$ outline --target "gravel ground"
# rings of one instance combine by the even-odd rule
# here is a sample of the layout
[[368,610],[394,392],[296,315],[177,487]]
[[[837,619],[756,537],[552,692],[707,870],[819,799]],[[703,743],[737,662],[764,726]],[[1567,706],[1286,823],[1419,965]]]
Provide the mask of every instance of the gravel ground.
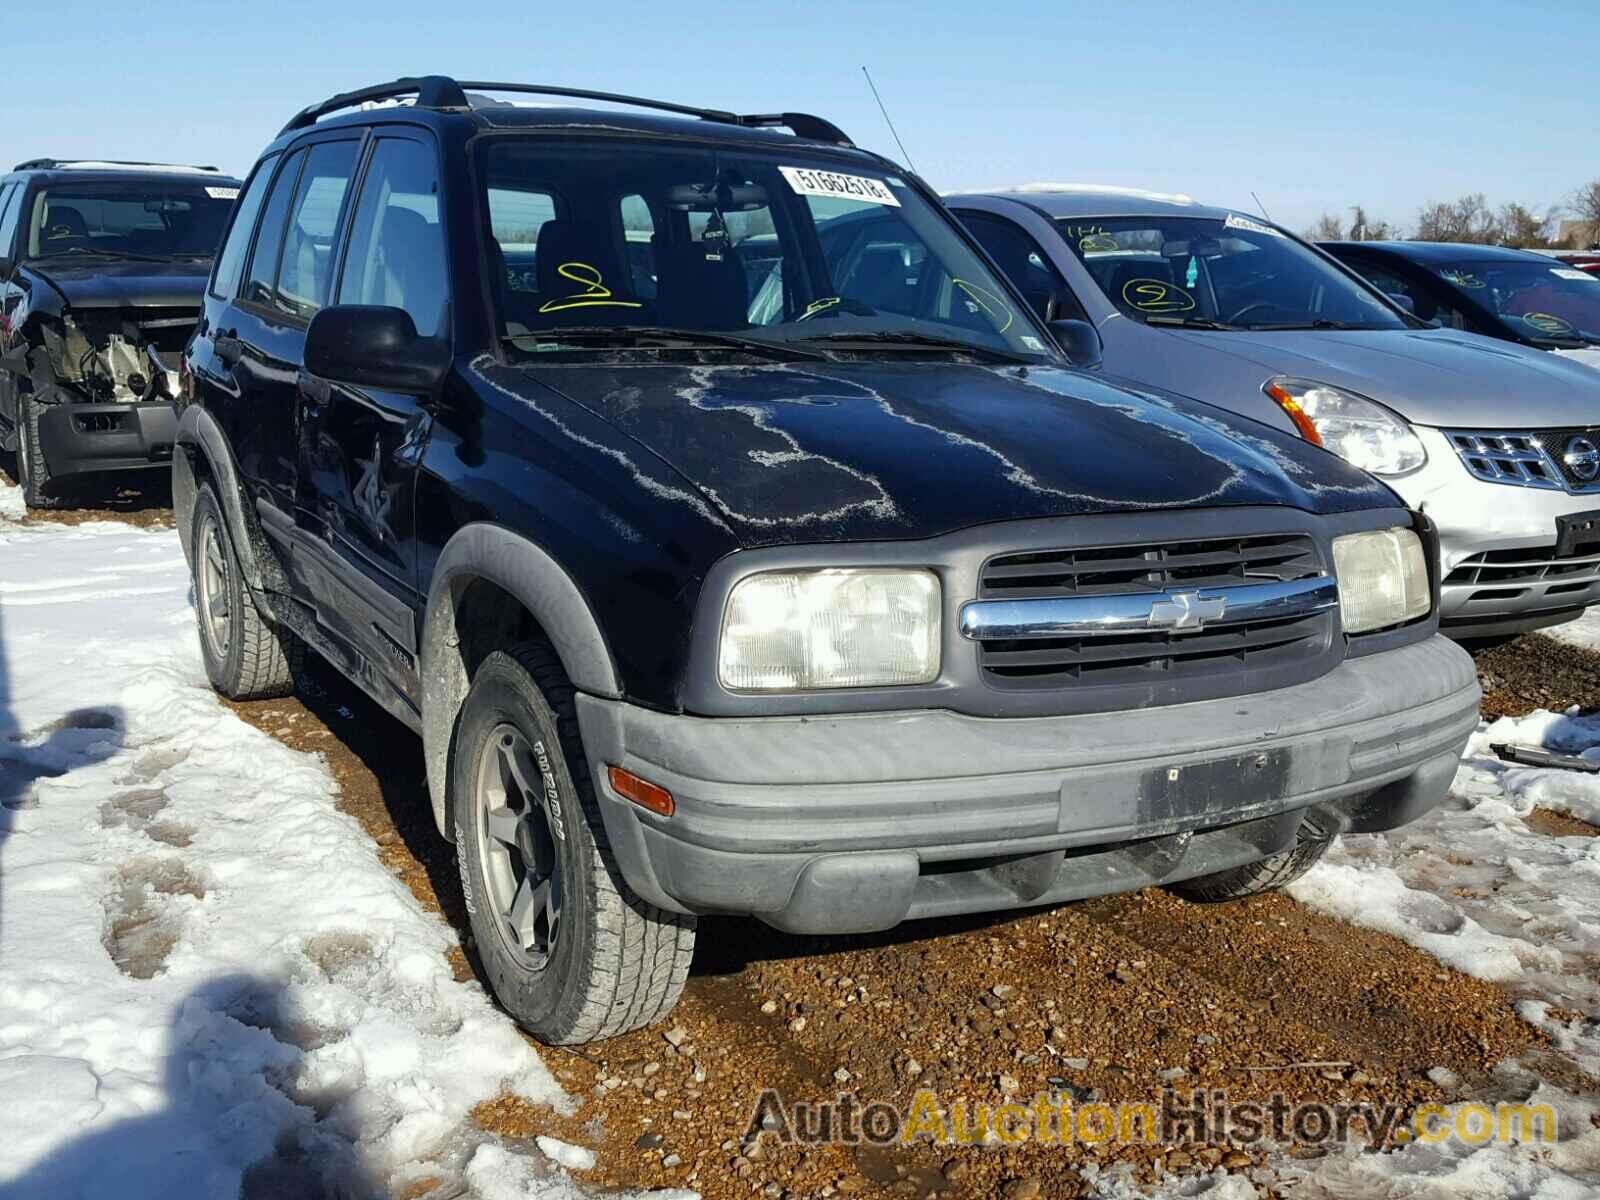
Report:
[[[516,1140],[549,1133],[594,1149],[599,1161],[583,1178],[599,1187],[693,1186],[710,1200],[753,1196],[1075,1196],[1087,1190],[1082,1168],[1125,1162],[1139,1181],[1220,1165],[1271,1185],[1252,1152],[1230,1145],[1223,1130],[1178,1146],[851,1149],[786,1147],[745,1138],[759,1092],[773,1087],[788,1101],[828,1099],[840,1092],[904,1107],[919,1088],[981,1104],[1048,1091],[1081,1101],[1155,1100],[1164,1089],[1227,1087],[1236,1099],[1365,1100],[1493,1099],[1487,1070],[1509,1056],[1532,1055],[1556,1081],[1574,1085],[1498,988],[1456,973],[1396,940],[1318,916],[1275,894],[1232,905],[1198,906],[1156,890],[1017,915],[917,923],[881,936],[797,939],[745,920],[704,920],[692,978],[669,1025],[578,1050],[539,1048],[581,1107],[568,1118],[505,1098],[476,1112],[482,1127]],[[246,719],[294,747],[323,752],[342,788],[342,803],[377,841],[384,861],[426,905],[442,912],[463,935],[452,966],[463,980],[475,972],[453,853],[432,828],[418,740],[336,673],[314,660],[295,698],[234,706]],[[1537,707],[1600,706],[1600,654],[1533,636],[1477,654],[1488,716],[1519,715]],[[171,523],[164,495],[129,488],[103,508],[33,516],[58,523],[117,518],[141,525]],[[1600,832],[1571,818],[1537,811],[1529,823],[1553,836]]]
[[[778,1147],[770,1136],[749,1147],[744,1138],[761,1089],[775,1087],[787,1102],[830,1098],[840,1091],[905,1107],[919,1088],[984,1104],[1043,1091],[1107,1101],[1155,1099],[1164,1089],[1228,1087],[1235,1098],[1420,1102],[1491,1095],[1487,1069],[1507,1057],[1539,1052],[1541,1037],[1515,1016],[1505,995],[1393,939],[1310,913],[1280,895],[1220,906],[1194,905],[1156,890],[1020,915],[912,924],[886,935],[825,939],[790,938],[751,921],[705,920],[688,991],[669,1025],[578,1050],[540,1049],[581,1107],[570,1118],[508,1099],[487,1104],[476,1113],[481,1126],[514,1140],[549,1133],[596,1150],[598,1165],[582,1177],[600,1187],[693,1186],[710,1200],[757,1195],[1074,1196],[1087,1189],[1081,1167],[1126,1162],[1140,1181],[1216,1165],[1247,1173],[1259,1171],[1256,1155],[1218,1136],[1180,1146],[861,1149]],[[294,746],[324,752],[343,790],[343,805],[364,823],[393,871],[460,930],[467,947],[454,964],[462,978],[474,970],[452,853],[432,829],[418,741],[330,669],[314,664],[294,699],[236,706],[245,718]],[[1499,711],[1520,713],[1539,706],[1600,704],[1600,655],[1531,637],[1478,656],[1486,688]],[[1552,836],[1581,832],[1547,814]]]
[[[117,520],[142,528],[170,527],[173,523],[171,503],[170,470],[164,467],[128,475],[107,486],[79,488],[68,494],[90,506],[30,512],[24,519],[25,524],[47,524],[76,525],[102,520]],[[18,484],[14,454],[0,453],[0,472],[13,487]]]

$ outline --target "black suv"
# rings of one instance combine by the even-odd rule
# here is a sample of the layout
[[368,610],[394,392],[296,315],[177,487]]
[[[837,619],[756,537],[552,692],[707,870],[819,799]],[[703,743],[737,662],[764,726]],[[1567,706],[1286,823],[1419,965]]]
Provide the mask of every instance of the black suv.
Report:
[[[570,1042],[615,1035],[667,1013],[688,972],[696,913],[752,914],[791,932],[878,931],[911,917],[1012,908],[1171,881],[1205,897],[1239,896],[1293,879],[1342,830],[1386,829],[1442,798],[1476,717],[1478,689],[1468,656],[1437,636],[1431,526],[1370,477],[1292,437],[1196,403],[1112,386],[1066,362],[1056,337],[1092,354],[1078,325],[1044,326],[921,181],[810,115],[744,116],[586,92],[426,77],[342,95],[299,114],[261,157],[237,206],[187,359],[173,483],[210,679],[233,698],[286,693],[304,645],[326,657],[422,737],[437,828],[455,843],[477,951],[499,1000],[541,1039]],[[607,109],[519,106],[482,97],[498,91],[612,102]]]
[[25,501],[32,508],[58,507],[68,498],[60,484],[68,478],[167,467],[174,440],[178,357],[198,318],[201,293],[240,184],[209,167],[39,159],[26,162],[0,179],[0,447],[14,451]]

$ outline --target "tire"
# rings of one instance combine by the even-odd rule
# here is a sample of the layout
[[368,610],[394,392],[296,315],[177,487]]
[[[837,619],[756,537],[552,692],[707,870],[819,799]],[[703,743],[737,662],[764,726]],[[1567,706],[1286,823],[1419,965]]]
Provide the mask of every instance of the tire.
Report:
[[1192,879],[1171,885],[1171,890],[1189,900],[1199,902],[1216,902],[1234,900],[1282,888],[1302,876],[1323,857],[1332,843],[1331,837],[1301,840],[1293,849],[1242,866]]
[[291,695],[302,665],[304,644],[297,636],[272,624],[261,613],[243,579],[219,502],[210,484],[200,486],[193,514],[193,561],[191,565],[199,638],[208,678],[217,692],[233,700],[257,700]]
[[577,725],[572,687],[549,645],[532,641],[491,653],[477,669],[460,715],[451,779],[451,814],[463,889],[476,948],[490,987],[502,1005],[524,1029],[545,1044],[577,1044],[609,1038],[655,1023],[672,1010],[686,981],[693,952],[696,919],[657,908],[635,894],[623,879],[607,839]]
[[18,386],[16,398],[16,460],[19,483],[22,489],[25,506],[30,509],[43,510],[62,508],[66,501],[50,492],[50,472],[38,439],[39,408],[25,388]]

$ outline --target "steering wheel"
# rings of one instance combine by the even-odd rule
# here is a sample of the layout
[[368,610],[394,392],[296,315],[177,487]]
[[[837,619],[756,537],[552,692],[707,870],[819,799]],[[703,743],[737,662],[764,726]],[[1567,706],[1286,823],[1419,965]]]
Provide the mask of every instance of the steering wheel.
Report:
[[1225,319],[1226,324],[1241,324],[1244,316],[1260,310],[1288,313],[1287,309],[1273,301],[1267,300],[1250,302]]
[[843,297],[832,296],[822,298],[811,303],[796,321],[802,321],[837,317],[846,314],[871,317],[880,315],[879,310],[863,302]]

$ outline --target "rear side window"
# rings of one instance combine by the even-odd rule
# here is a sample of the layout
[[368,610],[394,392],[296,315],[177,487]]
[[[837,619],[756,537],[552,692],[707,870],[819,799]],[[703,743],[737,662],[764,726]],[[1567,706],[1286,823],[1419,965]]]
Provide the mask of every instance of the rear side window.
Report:
[[493,241],[491,255],[497,254],[505,271],[505,288],[514,292],[534,293],[538,291],[538,280],[535,268],[538,237],[544,225],[555,218],[555,198],[548,192],[490,186],[487,195]]
[[6,186],[0,193],[0,256],[8,256],[12,247],[22,205],[22,197],[26,188],[25,184],[18,183]]
[[234,297],[252,234],[278,159],[278,155],[272,155],[260,163],[236,206],[232,224],[215,267],[210,291],[215,297],[226,300]]
[[272,305],[279,259],[283,244],[285,223],[306,152],[301,150],[292,154],[279,174],[266,203],[260,229],[250,261],[249,273],[241,299],[255,304]]
[[355,214],[338,302],[398,307],[408,312],[421,336],[434,336],[444,330],[448,311],[447,271],[439,209],[437,165],[433,149],[410,139],[386,138],[379,140],[365,177]]
[[311,148],[298,187],[285,238],[277,288],[277,303],[284,312],[306,321],[328,302],[334,268],[333,251],[339,220],[354,168],[360,143],[352,140],[316,144]]

